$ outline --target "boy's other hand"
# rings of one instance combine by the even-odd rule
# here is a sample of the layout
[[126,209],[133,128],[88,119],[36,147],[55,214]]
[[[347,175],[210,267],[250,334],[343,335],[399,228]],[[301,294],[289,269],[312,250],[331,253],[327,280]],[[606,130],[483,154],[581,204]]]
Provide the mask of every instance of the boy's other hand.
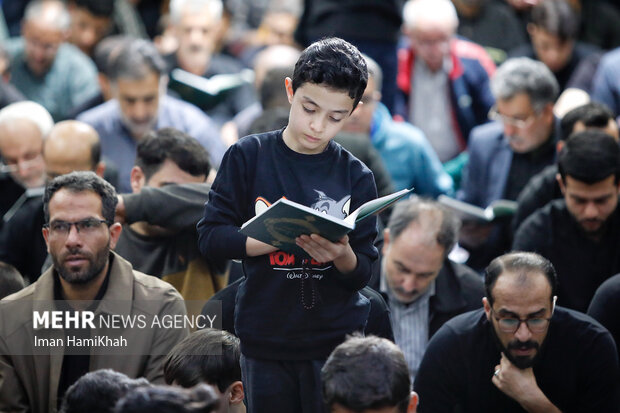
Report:
[[296,239],[296,244],[303,249],[315,260],[322,263],[333,262],[337,269],[342,273],[348,273],[354,270],[357,265],[357,257],[349,244],[349,237],[346,235],[337,242],[333,242],[317,234],[303,235]]

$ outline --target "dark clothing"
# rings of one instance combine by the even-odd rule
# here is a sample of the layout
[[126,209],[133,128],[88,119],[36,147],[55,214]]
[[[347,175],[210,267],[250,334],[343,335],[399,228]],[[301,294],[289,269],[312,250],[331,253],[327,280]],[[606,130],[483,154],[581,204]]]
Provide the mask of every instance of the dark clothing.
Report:
[[598,242],[586,236],[581,227],[575,220],[567,209],[564,199],[559,199],[551,202],[525,220],[515,235],[512,250],[536,252],[550,260],[554,266],[558,277],[558,291],[559,303],[566,307],[585,312],[597,288],[607,279],[620,271],[620,212],[618,207],[605,224],[606,231]]
[[100,92],[98,95],[94,96],[83,103],[73,108],[67,115],[67,119],[76,119],[78,115],[84,112],[102,104],[105,102],[103,96]]
[[255,216],[262,206],[271,204],[282,197],[312,207],[320,205],[326,213],[341,219],[365,202],[376,197],[376,188],[370,170],[337,143],[330,141],[322,153],[310,155],[295,152],[284,143],[281,130],[244,137],[229,148],[225,155],[210,193],[203,219],[198,223],[199,247],[202,253],[208,257],[244,259],[244,270],[246,278],[239,287],[235,310],[235,330],[241,340],[241,351],[247,357],[259,359],[292,360],[315,360],[327,358],[334,347],[342,342],[346,334],[362,330],[368,317],[369,301],[357,292],[366,285],[370,276],[371,265],[378,253],[372,243],[377,233],[375,217],[360,221],[349,235],[349,243],[357,257],[357,266],[351,273],[341,274],[332,263],[320,263],[282,251],[255,257],[247,257],[246,250],[247,237],[237,230],[242,224]]
[[2,228],[5,222],[3,218],[6,214],[25,191],[23,187],[17,183],[11,178],[9,174],[0,174],[0,219],[0,229]]
[[[390,311],[382,295],[368,286],[359,291],[361,294],[370,300],[370,310],[367,323],[364,331],[365,335],[373,335],[395,341],[390,323]],[[207,302],[203,308],[202,314],[206,315],[210,313],[212,301],[221,301],[222,309],[222,329],[235,335],[234,324],[234,313],[235,301],[238,289],[243,279],[239,279],[219,291]]]
[[[496,412],[508,413],[525,411],[518,403],[501,392],[491,381],[495,367],[500,362],[500,349],[484,310],[480,309],[453,318],[440,329],[430,342],[417,375],[414,387],[420,398],[419,413]],[[614,344],[610,334],[598,323],[586,315],[560,307],[556,307],[545,341],[540,351],[540,357],[533,368],[537,384],[548,399],[563,412],[616,412],[620,402],[618,391],[618,361]]]
[[[455,316],[481,307],[484,295],[484,289],[481,276],[470,268],[464,265],[457,263],[446,258],[444,264],[435,281],[435,294],[429,298],[429,339],[446,322]],[[375,272],[368,286],[379,292],[380,268],[374,268]],[[381,293],[386,303],[390,303],[386,293]]]
[[[255,102],[257,98],[252,85],[248,83],[226,92],[221,101],[211,108],[203,108],[205,112],[216,124],[221,125],[230,120],[238,113]],[[211,58],[209,65],[201,77],[210,78],[216,75],[227,74],[238,74],[243,68],[242,64],[233,57],[220,54],[213,54]],[[165,57],[168,65],[169,71],[180,67],[174,53]]]
[[617,274],[604,282],[597,290],[591,302],[587,313],[603,325],[611,334],[614,339],[620,358],[620,348],[618,345],[620,342],[620,274]]
[[548,203],[555,199],[558,199],[563,197],[559,186],[556,179],[558,168],[556,164],[546,167],[544,170],[532,177],[517,198],[518,207],[513,217],[512,225],[513,233],[515,233],[524,220],[540,208],[544,207]]
[[486,1],[481,3],[479,13],[473,17],[466,17],[459,13],[459,23],[457,31],[458,34],[478,44],[482,45],[497,64],[501,63],[505,60],[508,51],[527,42],[527,38],[521,28],[521,23],[511,8],[504,4]]
[[295,39],[299,44],[306,46],[310,44],[312,40],[328,36],[334,36],[346,39],[359,39],[391,42],[396,43],[399,38],[402,21],[402,14],[403,0],[304,0],[304,10],[295,33]]
[[532,177],[536,175],[556,159],[556,140],[553,135],[540,147],[527,153],[519,153],[513,152],[512,159],[504,193],[504,199],[512,200],[516,200],[523,189]]
[[47,247],[42,234],[42,228],[45,222],[43,210],[43,201],[41,197],[28,199],[15,214],[4,226],[0,232],[0,260],[14,266],[31,283],[37,280],[41,274],[43,265],[47,256]]
[[4,82],[0,78],[0,109],[1,109],[8,105],[16,102],[26,100],[22,93],[17,90],[12,84]]
[[210,186],[206,184],[186,184],[182,185],[169,185],[159,188],[145,186],[139,193],[123,195],[127,224],[142,221],[165,228],[169,232],[159,235],[142,235],[135,231],[128,225],[124,226],[117,244],[115,251],[133,264],[135,270],[161,278],[174,286],[186,300],[206,300],[226,285],[226,263],[221,260],[209,262],[200,254],[197,245],[196,223],[201,219]]
[[[574,47],[572,55],[564,67],[558,71],[554,73],[560,87],[560,91],[563,91],[567,86],[573,74],[581,61],[599,50],[595,47],[587,44],[577,42]],[[528,57],[535,60],[539,60],[531,44],[526,44],[512,50],[509,54],[508,58],[519,57]]]
[[244,394],[249,413],[276,412],[315,413],[326,413],[327,411],[321,396],[321,387],[320,372],[326,359],[316,360],[286,361],[266,360],[249,358],[242,354],[240,360],[244,390]]
[[618,8],[600,1],[586,1],[580,1],[581,9],[580,13],[581,17],[581,27],[579,36],[579,40],[583,42],[595,45],[603,49],[608,50],[620,46],[620,12]]

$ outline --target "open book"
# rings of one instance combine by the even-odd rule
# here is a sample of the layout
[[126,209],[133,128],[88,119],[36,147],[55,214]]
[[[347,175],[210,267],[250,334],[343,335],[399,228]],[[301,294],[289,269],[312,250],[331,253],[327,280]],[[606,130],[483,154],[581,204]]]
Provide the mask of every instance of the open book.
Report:
[[437,198],[439,202],[456,213],[459,218],[463,221],[470,221],[485,222],[489,223],[494,222],[501,218],[510,217],[514,214],[517,208],[517,202],[503,199],[493,201],[488,207],[484,209],[474,205],[448,197],[449,196],[441,195]]
[[298,203],[282,198],[274,203],[262,213],[251,219],[242,225],[240,232],[248,236],[277,247],[286,252],[307,255],[304,251],[295,244],[295,238],[301,235],[318,234],[330,240],[335,242],[354,229],[357,222],[367,217],[378,213],[413,191],[413,189],[406,189],[366,202],[344,219],[339,219]]
[[181,98],[205,110],[210,109],[225,99],[231,91],[245,84],[252,84],[254,76],[253,70],[245,69],[238,73],[214,75],[209,78],[205,78],[177,68],[170,73],[170,80],[169,87],[178,93]]

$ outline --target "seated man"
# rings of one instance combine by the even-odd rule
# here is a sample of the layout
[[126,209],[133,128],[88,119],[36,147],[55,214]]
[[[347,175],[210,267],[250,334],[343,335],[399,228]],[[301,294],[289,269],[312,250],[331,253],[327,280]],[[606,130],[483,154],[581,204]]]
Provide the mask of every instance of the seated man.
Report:
[[[524,220],[538,209],[543,207],[552,200],[562,198],[562,194],[556,177],[558,173],[557,165],[553,164],[547,167],[542,171],[530,179],[517,198],[518,207],[514,214],[512,224],[513,232],[515,232]],[[618,126],[612,113],[607,107],[599,103],[591,102],[578,107],[566,113],[562,118],[560,124],[560,139],[557,144],[557,152],[559,153],[572,133],[590,129],[598,129],[602,130],[617,140],[620,138]]]
[[[462,185],[457,195],[460,200],[484,208],[497,199],[515,200],[530,178],[555,162],[556,154],[555,119],[553,113],[553,105],[558,93],[558,85],[553,75],[545,65],[527,58],[507,60],[498,70],[491,81],[491,87],[498,104],[489,114],[496,122],[473,128],[468,145],[469,161],[464,170]],[[468,265],[477,270],[484,268],[492,258],[510,249],[510,231],[509,221],[493,224],[469,223],[463,226],[460,242],[471,253]]]
[[546,0],[538,3],[531,11],[531,22],[526,26],[531,39],[531,44],[525,44],[516,48],[509,53],[509,57],[527,57],[541,61],[552,71],[558,82],[561,91],[565,90],[571,83],[571,78],[580,63],[593,53],[598,51],[597,48],[585,43],[576,42],[579,32],[579,16],[568,0]]
[[415,378],[421,360],[429,340],[444,323],[453,317],[464,312],[480,308],[481,300],[484,295],[482,281],[479,275],[469,268],[449,260],[448,254],[456,242],[460,223],[454,215],[434,201],[406,200],[396,204],[384,233],[384,241],[380,268],[381,272],[380,276],[374,276],[370,284],[381,292],[389,305],[391,322],[396,344],[402,349],[408,364],[411,378]]
[[[195,75],[207,78],[224,74],[238,74],[243,68],[242,64],[231,56],[227,56],[216,52],[217,43],[221,27],[223,5],[221,0],[176,0],[170,2],[170,24],[178,43],[178,48],[176,52],[166,57],[169,70],[179,68]],[[219,126],[229,121],[242,110],[256,102],[256,96],[252,87],[251,83],[245,83],[231,90],[221,91],[222,95],[214,98],[219,101],[212,107],[205,107],[205,111]]]
[[444,170],[435,152],[421,130],[406,122],[394,122],[386,107],[380,102],[381,96],[382,72],[380,66],[369,57],[365,55],[369,76],[367,86],[362,99],[363,104],[354,111],[345,124],[344,130],[367,135],[375,148],[378,150],[391,177],[395,190],[414,188],[416,194],[433,197],[443,194],[451,194],[453,190],[452,180]]
[[165,63],[151,42],[135,39],[121,44],[115,58],[111,60],[108,74],[114,99],[106,102],[79,115],[77,119],[93,126],[99,134],[101,140],[102,154],[105,158],[113,161],[119,170],[119,187],[121,193],[131,193],[130,176],[135,159],[137,144],[148,131],[171,127],[182,131],[197,139],[209,152],[212,165],[217,167],[223,155],[225,148],[215,124],[202,112],[196,107],[185,102],[165,95],[165,87],[167,80]]
[[487,113],[495,102],[489,86],[489,79],[495,71],[495,64],[481,46],[454,36],[458,25],[458,18],[453,4],[448,0],[410,0],[404,5],[404,30],[410,42],[409,47],[400,51],[397,84],[399,90],[396,99],[395,113],[422,130],[442,162],[449,161],[465,150],[470,131],[476,126],[487,122]]
[[618,390],[618,361],[613,340],[609,332],[591,318],[575,311],[556,306],[556,274],[551,262],[536,254],[519,252],[501,256],[492,261],[486,270],[484,308],[455,317],[443,326],[432,339],[423,358],[414,387],[422,402],[418,411],[437,413],[470,412],[482,413],[541,412],[616,412],[620,402]]
[[63,2],[55,0],[51,1],[36,0],[28,3],[22,24],[22,37],[6,43],[6,47],[12,57],[11,81],[27,98],[43,105],[57,122],[65,119],[72,108],[79,105],[99,93],[96,70],[93,62],[76,47],[65,42],[69,29],[71,18]]
[[7,106],[0,111],[0,157],[2,162],[3,170],[0,174],[0,229],[29,199],[41,195],[43,186],[45,182],[45,165],[42,154],[43,141],[53,126],[53,120],[45,108],[34,102],[18,102]]
[[131,172],[131,183],[133,194],[120,196],[116,214],[117,221],[126,224],[119,238],[115,251],[130,262],[138,270],[161,278],[175,286],[186,300],[206,300],[226,285],[226,260],[214,264],[202,256],[198,250],[196,225],[202,216],[210,187],[205,182],[211,168],[207,151],[195,139],[180,131],[170,128],[148,133],[138,144],[136,163]]
[[337,413],[360,412],[384,412],[415,413],[418,399],[416,394],[411,391],[411,384],[404,356],[398,347],[388,340],[372,336],[366,337],[352,336],[334,349],[325,363],[321,371],[322,393],[329,412]]
[[[45,222],[42,197],[35,197],[28,200],[6,223],[0,232],[0,259],[15,266],[30,283],[34,282],[39,276],[48,254],[45,242],[41,234],[41,228]],[[89,125],[76,121],[61,121],[54,126],[43,143],[43,158],[48,179],[75,171],[92,171],[102,178],[106,166],[100,161],[100,149],[99,138],[95,130]]]
[[241,378],[240,355],[241,356],[239,339],[229,332],[208,328],[191,334],[173,348],[168,355],[164,364],[164,374],[166,383],[170,385],[176,385],[189,388],[201,383],[212,385],[220,396],[221,404],[219,412],[240,413],[245,413],[243,385]]
[[596,290],[603,281],[620,271],[620,257],[618,253],[620,242],[620,211],[618,207],[618,197],[620,193],[620,149],[617,142],[610,136],[598,130],[587,130],[573,135],[564,146],[558,164],[559,173],[557,178],[564,198],[553,201],[527,218],[516,232],[513,244],[513,250],[537,252],[550,260],[558,272],[559,290],[562,306],[585,312]]
[[[97,314],[99,319],[104,314],[122,316],[129,314],[140,314],[147,320],[156,317],[186,317],[186,311],[182,297],[172,286],[158,279],[133,270],[131,264],[112,251],[122,230],[121,225],[113,222],[117,198],[116,193],[111,185],[91,172],[74,172],[54,179],[47,185],[44,200],[46,224],[42,230],[53,264],[37,281],[26,288],[0,301],[0,411],[27,411],[38,413],[53,411],[58,407],[66,389],[85,373],[103,368],[111,368],[133,378],[142,376],[153,382],[163,382],[163,360],[168,351],[188,334],[187,328],[170,328],[149,324],[143,328],[117,326],[111,330],[100,323],[82,324],[82,329],[65,322],[66,332],[44,324],[33,322],[33,314],[50,314],[49,308],[57,308],[69,312],[84,308],[87,301],[89,312]],[[119,342],[121,352],[111,353],[86,341],[81,347],[75,340],[78,335],[90,337],[93,329],[121,336],[125,341]],[[51,337],[39,347],[36,336]]]
[[68,41],[75,45],[86,55],[92,56],[95,48],[102,39],[111,32],[113,25],[113,17],[116,0],[107,1],[89,0],[69,0],[68,4],[68,8],[71,18],[70,35],[69,33]]

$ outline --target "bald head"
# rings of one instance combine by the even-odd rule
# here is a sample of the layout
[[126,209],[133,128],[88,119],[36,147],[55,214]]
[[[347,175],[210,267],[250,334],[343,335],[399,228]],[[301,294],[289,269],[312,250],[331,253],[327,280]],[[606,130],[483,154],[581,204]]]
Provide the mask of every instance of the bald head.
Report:
[[295,66],[295,65],[301,53],[298,49],[290,46],[280,45],[272,46],[266,48],[258,54],[254,63],[255,81],[255,85],[258,91],[259,90],[267,72],[275,68],[290,68],[291,77]]
[[23,118],[11,118],[0,121],[0,154],[4,162],[9,168],[12,178],[17,182],[26,188],[33,188],[42,186],[44,183],[44,162],[42,156],[43,137],[40,129],[34,121]]
[[77,121],[64,121],[56,124],[45,141],[43,151],[48,177],[51,178],[75,171],[94,171],[100,174],[100,142],[98,133],[89,125],[85,123]]

